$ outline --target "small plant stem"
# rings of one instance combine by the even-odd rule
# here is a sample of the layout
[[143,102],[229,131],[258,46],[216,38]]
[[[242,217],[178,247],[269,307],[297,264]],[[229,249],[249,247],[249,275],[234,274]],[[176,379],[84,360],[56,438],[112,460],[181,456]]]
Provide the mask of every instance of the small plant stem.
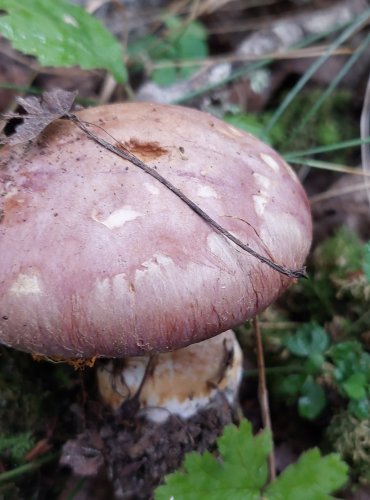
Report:
[[[370,146],[367,144],[365,144],[365,140],[370,136],[370,77],[367,83],[361,117],[360,125],[361,131],[361,137],[363,141],[361,145],[361,149],[362,169],[364,175],[369,174],[370,170]],[[370,190],[367,186],[367,191],[369,203],[370,203]]]
[[[262,340],[261,334],[259,326],[258,317],[253,318],[253,326],[256,338],[257,356],[257,360],[259,376],[258,387],[258,394],[264,428],[269,430],[272,433],[271,421],[269,408],[268,395],[265,372],[264,358]],[[276,477],[276,471],[275,462],[274,449],[273,447],[268,459],[269,469],[269,478],[272,482]]]
[[363,138],[365,139],[358,138],[345,141],[338,143],[325,146],[318,147],[302,151],[298,151],[287,153],[283,155],[286,161],[290,162],[291,160],[295,160],[300,157],[307,156],[315,154],[324,153],[335,151],[337,151],[341,149],[345,149],[351,147],[360,146],[364,144],[370,144],[370,137]]
[[51,462],[55,460],[59,457],[59,452],[57,453],[49,454],[31,462],[12,469],[8,471],[4,472],[0,474],[0,485],[1,485],[12,480],[15,480],[27,473],[31,473],[38,469],[45,464]]

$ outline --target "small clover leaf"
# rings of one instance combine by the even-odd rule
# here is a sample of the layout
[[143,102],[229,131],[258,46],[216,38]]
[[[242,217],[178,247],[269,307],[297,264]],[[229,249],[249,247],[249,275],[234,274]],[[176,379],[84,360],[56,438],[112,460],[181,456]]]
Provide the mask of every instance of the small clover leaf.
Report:
[[298,401],[298,408],[300,416],[312,420],[316,418],[322,411],[325,407],[327,402],[325,392],[323,388],[318,384],[314,381],[312,377],[308,377],[301,390],[301,395]]
[[306,373],[313,375],[315,375],[321,373],[325,360],[324,356],[320,353],[314,353],[307,358],[304,365]]
[[366,388],[366,384],[367,382],[365,374],[361,373],[354,373],[340,385],[349,399],[358,400],[365,398],[367,393]]
[[289,336],[285,339],[284,343],[290,353],[300,357],[307,357],[314,354],[323,353],[328,349],[330,343],[328,334],[322,327],[315,323],[306,323],[299,328],[294,335]]
[[348,406],[348,410],[350,414],[354,416],[358,419],[361,420],[368,419],[370,414],[370,402],[369,398],[365,397],[357,400],[353,399],[351,400]]

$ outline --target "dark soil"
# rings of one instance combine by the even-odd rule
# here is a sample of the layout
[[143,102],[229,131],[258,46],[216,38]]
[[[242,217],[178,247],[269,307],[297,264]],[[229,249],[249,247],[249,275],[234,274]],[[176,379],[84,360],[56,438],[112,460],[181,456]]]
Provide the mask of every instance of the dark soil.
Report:
[[171,414],[164,423],[157,423],[147,420],[144,415],[127,418],[121,411],[114,415],[103,412],[104,418],[96,419],[96,414],[91,413],[90,420],[95,420],[95,430],[87,429],[75,439],[70,440],[64,445],[61,460],[61,465],[68,465],[76,475],[109,477],[115,498],[126,500],[144,500],[152,497],[153,489],[162,482],[165,475],[179,468],[186,453],[190,451],[204,452],[206,450],[211,450],[225,425],[238,422],[235,409],[232,409],[224,397],[219,394],[208,407],[186,421]]

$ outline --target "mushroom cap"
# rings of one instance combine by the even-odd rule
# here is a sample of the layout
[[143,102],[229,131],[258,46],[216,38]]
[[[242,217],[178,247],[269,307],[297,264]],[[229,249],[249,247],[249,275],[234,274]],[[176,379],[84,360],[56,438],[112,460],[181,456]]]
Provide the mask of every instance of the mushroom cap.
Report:
[[[245,252],[216,231],[162,184],[129,162],[115,155],[90,139],[70,121],[56,120],[37,139],[25,145],[5,146],[0,155],[0,342],[25,351],[64,358],[102,356],[115,357],[173,350],[212,337],[253,317],[276,299],[292,281]],[[182,107],[143,103],[124,103],[91,108],[78,113],[79,119],[99,125],[93,131],[106,140],[119,143],[171,182],[227,230],[261,254],[289,268],[300,268],[310,247],[312,229],[309,204],[303,189],[292,170],[276,152],[259,140],[205,113]]]

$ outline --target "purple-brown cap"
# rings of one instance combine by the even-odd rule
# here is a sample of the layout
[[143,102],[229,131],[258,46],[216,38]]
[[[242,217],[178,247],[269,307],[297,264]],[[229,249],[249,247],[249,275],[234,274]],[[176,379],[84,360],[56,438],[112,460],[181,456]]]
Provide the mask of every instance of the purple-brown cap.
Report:
[[[177,349],[213,336],[243,322],[268,306],[293,281],[239,248],[216,231],[167,188],[131,163],[118,157],[90,139],[70,121],[58,120],[52,124],[31,144],[3,147],[0,156],[0,342],[25,351],[64,358],[101,356],[118,357]],[[292,170],[274,150],[253,136],[228,125],[208,114],[187,108],[144,103],[131,103],[96,107],[78,113],[79,118],[102,127],[93,131],[110,142],[120,144],[171,182],[222,226],[257,252],[283,266],[295,269],[302,265],[310,247],[312,230],[309,204],[303,189]]]

